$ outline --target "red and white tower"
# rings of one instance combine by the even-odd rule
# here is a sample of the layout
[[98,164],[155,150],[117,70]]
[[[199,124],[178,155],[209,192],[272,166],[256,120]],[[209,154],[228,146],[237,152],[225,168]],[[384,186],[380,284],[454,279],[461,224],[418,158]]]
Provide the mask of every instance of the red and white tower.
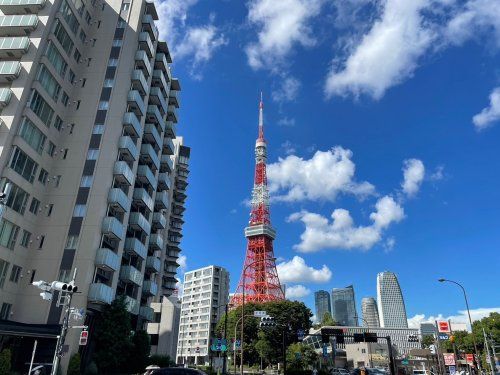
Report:
[[249,224],[245,229],[245,236],[248,240],[245,260],[240,280],[236,292],[232,298],[231,303],[237,305],[242,303],[244,289],[245,303],[251,302],[258,303],[280,300],[285,298],[277,273],[273,249],[273,241],[277,235],[275,229],[271,226],[269,204],[269,195],[266,172],[267,146],[264,136],[263,125],[263,104],[262,93],[259,108],[259,132],[255,147],[255,155],[256,161],[254,183],[252,194],[252,207]]

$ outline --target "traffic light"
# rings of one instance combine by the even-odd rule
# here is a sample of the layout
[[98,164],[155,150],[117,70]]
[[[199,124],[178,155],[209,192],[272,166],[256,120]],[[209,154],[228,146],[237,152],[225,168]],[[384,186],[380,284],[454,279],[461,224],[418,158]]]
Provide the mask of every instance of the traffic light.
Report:
[[87,344],[88,338],[88,331],[84,330],[82,330],[80,336],[79,341],[79,345],[81,346],[85,346]]
[[364,334],[362,333],[355,333],[353,334],[354,342],[357,343],[364,342]]
[[408,335],[408,342],[419,342],[418,335]]
[[53,290],[71,292],[77,292],[78,289],[77,286],[76,286],[71,283],[66,283],[58,281],[54,281],[53,283],[52,281],[51,287]]
[[267,316],[263,316],[265,317],[261,317],[261,320],[259,326],[263,328],[275,327],[276,326],[276,322],[275,322],[273,317]]
[[377,335],[376,333],[366,332],[364,334],[364,341],[370,343],[376,343],[378,340]]
[[451,335],[449,338],[450,343],[452,343],[452,345],[455,341],[455,336]]

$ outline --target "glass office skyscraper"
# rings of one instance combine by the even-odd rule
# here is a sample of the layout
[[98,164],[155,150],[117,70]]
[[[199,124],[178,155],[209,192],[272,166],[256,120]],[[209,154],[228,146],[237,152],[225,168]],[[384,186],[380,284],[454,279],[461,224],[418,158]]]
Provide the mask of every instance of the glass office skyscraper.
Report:
[[320,321],[322,320],[324,316],[327,312],[331,314],[331,304],[329,292],[324,290],[320,290],[315,292],[314,297],[315,295],[315,312],[317,320]]
[[344,288],[334,288],[332,291],[332,307],[333,317],[336,322],[340,325],[345,326],[358,326],[358,323],[356,317],[357,316],[355,303],[354,290],[353,286],[351,285]]

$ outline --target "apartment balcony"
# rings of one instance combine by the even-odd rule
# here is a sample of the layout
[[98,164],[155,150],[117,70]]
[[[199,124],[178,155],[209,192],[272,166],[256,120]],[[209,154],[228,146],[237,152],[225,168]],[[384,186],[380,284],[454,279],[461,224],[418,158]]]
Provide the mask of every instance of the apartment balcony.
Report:
[[182,238],[183,237],[178,234],[173,234],[173,233],[168,235],[168,241],[174,245],[176,245],[180,244]]
[[181,222],[174,220],[172,221],[171,221],[169,226],[169,230],[177,232],[180,234],[180,233],[182,230],[182,222]]
[[123,225],[119,220],[114,217],[104,217],[101,228],[103,234],[107,235],[112,238],[116,240],[122,240],[124,237],[125,233],[125,229]]
[[155,87],[159,87],[165,95],[170,89],[170,86],[164,75],[163,71],[159,69],[155,69],[153,72],[152,82],[152,86]]
[[167,221],[164,214],[160,212],[155,212],[153,213],[153,217],[152,224],[154,229],[165,229],[167,224]]
[[19,77],[19,75],[21,71],[21,63],[18,61],[0,61],[0,82],[2,83],[11,82]]
[[130,265],[126,266],[122,266],[120,272],[120,279],[125,282],[134,284],[140,287],[142,286],[143,279],[143,275],[139,270],[134,267]]
[[154,41],[158,38],[158,30],[155,24],[153,17],[149,14],[145,14],[142,19],[142,30],[149,33],[151,39]]
[[148,236],[151,230],[151,227],[147,219],[139,212],[131,212],[129,218],[129,227],[130,227],[134,230],[139,230],[143,231]]
[[179,108],[180,104],[180,91],[175,90],[171,90],[169,96],[169,105],[173,105],[177,108]]
[[162,143],[162,139],[155,125],[150,123],[146,123],[145,126],[143,141],[145,140],[149,143],[155,145],[159,148],[161,147]]
[[114,300],[115,294],[115,290],[109,286],[105,284],[101,283],[92,283],[89,288],[88,297],[89,302],[95,303],[110,304]]
[[164,137],[163,139],[163,143],[162,152],[164,155],[173,155],[175,148],[172,139],[168,137]]
[[135,59],[136,67],[142,70],[145,75],[145,76],[149,77],[150,76],[152,71],[152,67],[149,59],[145,51],[139,50],[137,50],[135,55]]
[[170,265],[172,265],[178,267],[179,265],[177,261],[178,257],[175,257],[167,255],[165,258],[165,262]]
[[184,192],[180,191],[174,191],[173,197],[175,201],[182,203],[184,203],[184,202],[187,197],[187,196]]
[[134,181],[134,175],[132,171],[128,165],[127,162],[123,161],[116,161],[114,165],[114,169],[113,171],[115,179],[121,183],[124,183],[128,185],[133,185]]
[[123,121],[123,126],[126,133],[128,135],[136,137],[139,137],[141,133],[142,129],[141,124],[139,120],[134,112],[128,112],[124,114]]
[[160,164],[160,160],[157,153],[151,144],[142,144],[141,147],[140,159],[142,163],[148,162],[153,163],[157,170],[158,169],[159,169]]
[[156,283],[152,280],[144,280],[144,282],[142,285],[142,291],[143,295],[145,294],[149,296],[155,296],[158,291],[158,284]]
[[158,190],[162,191],[166,190],[170,190],[171,186],[170,175],[167,173],[159,173],[158,178]]
[[124,252],[135,255],[141,258],[142,259],[146,259],[147,253],[147,249],[145,245],[139,240],[136,238],[132,237],[128,237],[125,239],[124,248]]
[[145,114],[146,110],[146,106],[138,90],[130,90],[127,97],[127,102],[129,106],[130,109],[138,116],[142,116]]
[[160,112],[163,114],[167,113],[168,107],[168,105],[162,92],[159,87],[152,87],[150,91],[149,102],[159,106],[160,108]]
[[27,37],[0,37],[0,59],[20,59],[26,52],[27,54],[30,44],[30,39]]
[[168,106],[167,117],[167,121],[171,121],[175,123],[179,122],[178,121],[178,118],[177,109],[174,105],[170,105]]
[[139,165],[137,171],[137,176],[138,180],[144,183],[148,183],[152,188],[154,190],[156,190],[157,186],[157,181],[155,175],[147,165]]
[[129,296],[125,296],[125,303],[127,307],[127,312],[128,310],[131,314],[136,315],[139,313],[140,303],[135,299]]
[[138,69],[135,69],[132,73],[131,82],[132,80],[132,88],[135,90],[139,91],[140,95],[143,96],[147,95],[149,91],[149,87],[146,79],[142,70]]
[[159,107],[156,105],[148,105],[147,109],[147,113],[146,116],[147,122],[157,124],[161,127],[162,131],[164,131],[165,127],[165,122],[161,113],[160,112]]
[[23,14],[25,13],[30,14],[38,13],[39,10],[43,8],[45,4],[45,0],[0,0],[0,9],[4,15],[8,15]]
[[109,271],[117,271],[120,265],[120,259],[116,253],[109,249],[105,248],[98,248],[95,261],[96,266],[103,268]]
[[37,26],[38,22],[38,16],[33,14],[27,15],[12,15],[0,16],[0,36],[24,36],[35,30]]
[[117,211],[124,213],[130,209],[130,205],[131,203],[128,197],[122,189],[118,188],[111,188],[108,193],[108,204],[112,207]]
[[168,208],[169,204],[168,193],[165,191],[161,191],[163,192],[157,192],[155,198],[155,208],[158,209],[164,209]]
[[136,188],[133,193],[133,197],[134,203],[140,206],[147,208],[150,212],[153,211],[153,200],[148,193],[144,188]]
[[153,1],[146,1],[145,4],[145,10],[146,14],[150,14],[152,16],[155,21],[159,19],[158,16],[155,4]]
[[12,94],[12,92],[10,88],[6,88],[4,87],[5,88],[0,88],[0,109],[1,109],[5,107],[9,104]]
[[169,69],[169,67],[166,56],[164,53],[157,53],[155,56],[154,69],[158,69],[163,71],[166,76],[166,78],[169,82],[171,79],[171,75]]
[[172,172],[173,168],[173,162],[169,155],[162,154],[161,156],[160,163],[160,172]]
[[152,272],[158,273],[161,269],[161,262],[160,258],[153,256],[148,256],[146,259],[146,269]]
[[181,178],[177,177],[175,181],[175,188],[180,191],[184,192],[186,189],[188,185],[188,184],[185,177]]
[[148,306],[140,306],[139,311],[139,316],[145,320],[148,321],[153,321],[154,317],[154,309]]
[[175,124],[171,121],[165,121],[166,126],[165,129],[165,136],[172,138],[176,138],[176,124]]
[[119,140],[118,148],[124,160],[130,162],[134,161],[138,159],[139,152],[137,148],[135,143],[130,136],[121,136]]
[[139,48],[144,51],[145,51],[149,58],[151,58],[152,57],[154,53],[154,49],[152,41],[150,36],[149,33],[145,32],[140,32],[138,37],[139,43]]
[[156,234],[151,234],[149,238],[149,247],[153,250],[159,250],[161,251],[163,247],[163,240],[162,235],[154,233]]

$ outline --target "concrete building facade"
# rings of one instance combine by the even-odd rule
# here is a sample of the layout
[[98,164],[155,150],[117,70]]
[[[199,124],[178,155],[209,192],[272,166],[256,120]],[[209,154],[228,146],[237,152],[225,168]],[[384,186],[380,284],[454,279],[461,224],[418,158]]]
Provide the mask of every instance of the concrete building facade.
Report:
[[352,285],[342,288],[336,288],[332,289],[332,312],[333,318],[339,325],[350,326],[358,326],[355,299],[354,289]]
[[331,314],[332,314],[330,296],[329,292],[324,290],[319,290],[314,293],[315,303],[315,310],[316,318],[320,323],[324,316],[327,312]]
[[362,325],[366,327],[380,327],[380,323],[378,313],[377,305],[375,299],[372,297],[366,297],[362,299],[362,312],[363,320]]
[[177,345],[177,363],[181,364],[208,364],[209,360],[209,353],[210,341],[213,337],[217,322],[224,312],[224,308],[229,302],[229,272],[221,267],[213,265],[184,273],[184,288],[182,300],[178,342]]
[[164,297],[161,302],[154,302],[150,304],[154,312],[153,321],[147,324],[147,332],[150,336],[151,348],[151,354],[166,355],[175,360],[180,319],[181,300],[175,296],[171,296],[169,297]]
[[403,328],[408,327],[407,314],[401,289],[396,275],[393,272],[385,271],[377,274],[377,297],[378,313],[381,327],[390,328]]
[[[150,304],[173,292],[181,239],[190,150],[177,135],[180,84],[170,70],[171,58],[167,44],[160,40],[156,24],[158,15],[153,2],[125,0],[0,0],[0,159],[1,189],[9,182],[11,189],[0,225],[0,293],[1,319],[19,323],[56,324],[60,322],[61,308],[56,306],[57,294],[50,303],[41,299],[31,281],[70,281],[74,270],[78,269],[75,282],[81,293],[73,297],[73,306],[84,309],[92,341],[92,328],[101,308],[122,294],[138,328],[153,320],[154,311]],[[66,340],[71,352],[76,351],[78,331],[72,329]]]

